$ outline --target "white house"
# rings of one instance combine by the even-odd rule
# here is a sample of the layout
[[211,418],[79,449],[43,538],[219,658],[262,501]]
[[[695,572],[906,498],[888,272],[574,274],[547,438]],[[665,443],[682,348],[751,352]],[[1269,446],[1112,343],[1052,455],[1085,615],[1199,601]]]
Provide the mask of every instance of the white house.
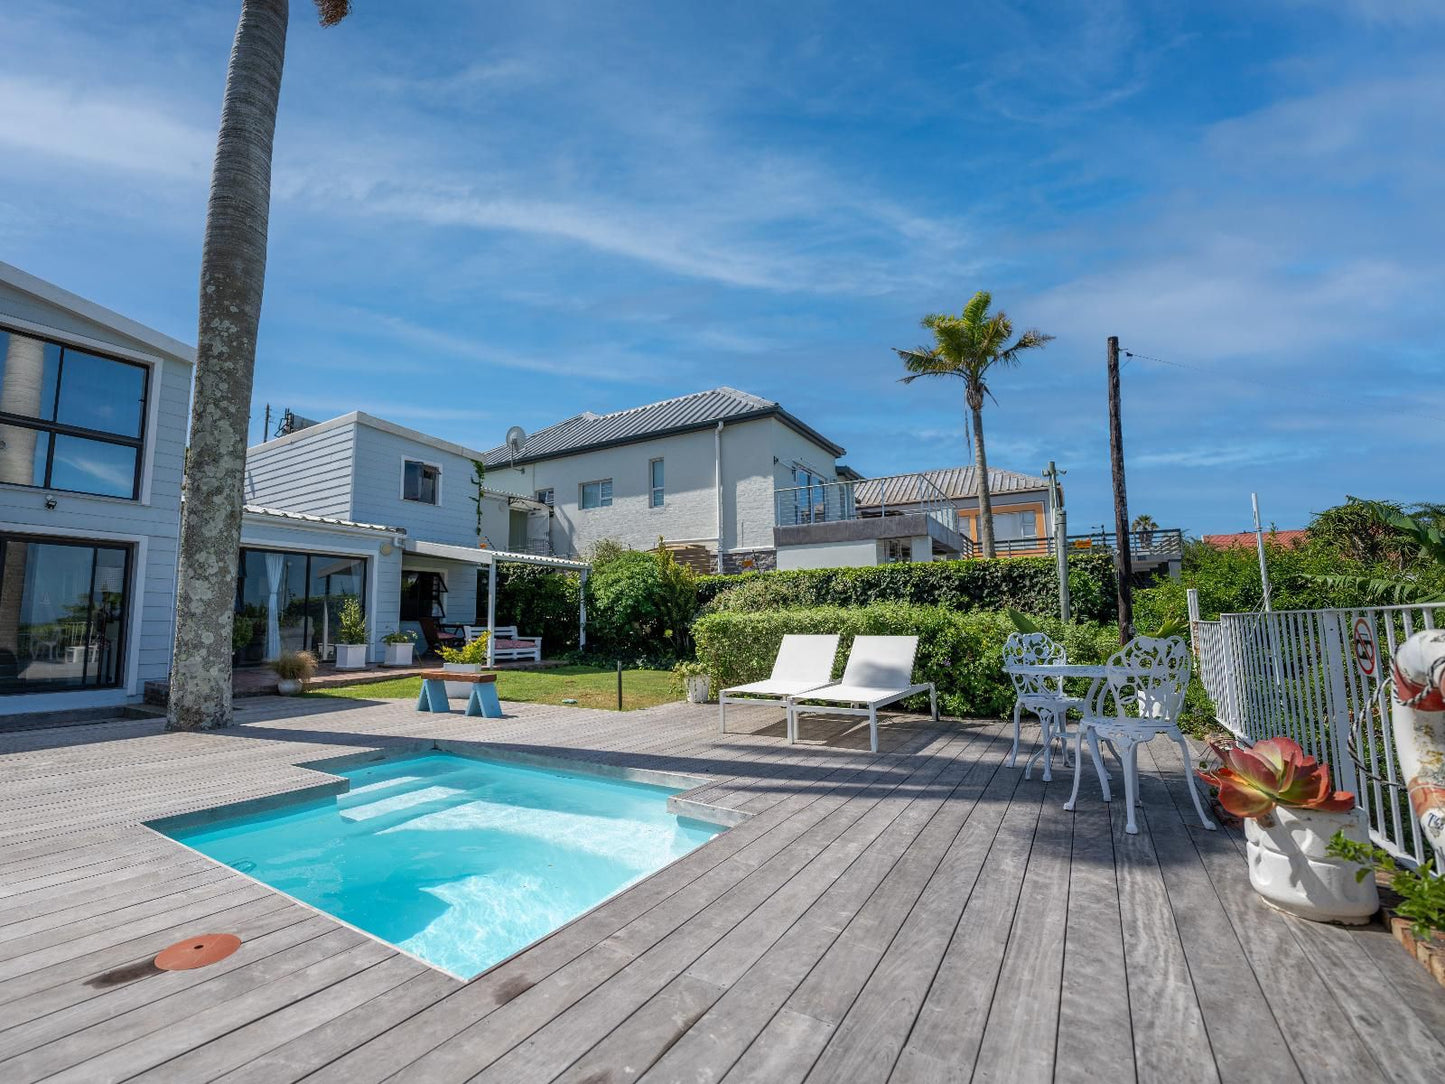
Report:
[[580,554],[601,539],[613,539],[637,549],[655,546],[659,540],[693,558],[694,565],[726,571],[774,567],[780,489],[836,482],[844,449],[774,402],[726,386],[606,414],[585,412],[484,453],[489,478],[503,488],[526,493],[553,509],[550,542],[557,553]]
[[498,560],[540,564],[580,572],[585,565],[552,556],[547,545],[549,509],[530,497],[497,489],[476,472],[483,453],[359,412],[308,425],[248,449],[235,636],[238,665],[261,663],[277,650],[308,648],[324,659],[332,656],[339,608],[349,598],[359,598],[367,615],[373,661],[380,658],[379,638],[402,627],[485,624],[486,590],[479,591],[479,572],[492,573]]
[[170,659],[183,461],[194,353],[191,347],[15,268],[0,262],[0,715],[115,706],[138,697],[145,681],[166,678]]

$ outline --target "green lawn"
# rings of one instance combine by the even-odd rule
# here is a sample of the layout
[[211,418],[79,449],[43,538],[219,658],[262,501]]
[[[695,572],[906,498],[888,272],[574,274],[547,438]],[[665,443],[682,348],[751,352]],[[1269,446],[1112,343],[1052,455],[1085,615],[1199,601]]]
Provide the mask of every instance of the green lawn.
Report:
[[[615,710],[617,705],[617,677],[614,669],[577,665],[570,665],[544,670],[499,670],[496,683],[499,697],[504,700],[559,704],[565,699],[575,699],[580,706]],[[623,675],[623,710],[633,710],[678,700],[679,696],[673,691],[671,672],[656,670],[624,670]],[[416,699],[420,690],[420,677],[400,677],[389,680],[338,687],[314,689],[305,695],[357,699]]]

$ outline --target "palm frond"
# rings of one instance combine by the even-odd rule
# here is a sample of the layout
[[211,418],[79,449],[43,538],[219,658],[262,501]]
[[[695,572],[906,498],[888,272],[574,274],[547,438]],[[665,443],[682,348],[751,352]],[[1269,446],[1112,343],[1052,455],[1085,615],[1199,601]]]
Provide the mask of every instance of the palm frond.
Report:
[[1350,593],[1363,605],[1408,605],[1433,603],[1442,601],[1441,597],[1414,581],[1345,574],[1311,574],[1304,577],[1334,592]]
[[992,302],[991,293],[984,290],[975,293],[965,306],[961,315],[964,321],[974,325],[981,324],[986,317],[988,309]]
[[349,0],[314,0],[321,27],[329,27],[337,24],[350,14],[351,6]]

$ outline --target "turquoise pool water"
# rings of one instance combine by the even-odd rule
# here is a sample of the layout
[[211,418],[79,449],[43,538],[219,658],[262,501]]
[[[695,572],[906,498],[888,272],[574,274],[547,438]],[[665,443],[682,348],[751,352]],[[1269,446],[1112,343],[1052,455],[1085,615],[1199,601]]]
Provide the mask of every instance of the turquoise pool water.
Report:
[[174,839],[465,979],[472,977],[650,873],[695,849],[723,829],[668,814],[665,799],[675,791],[662,787],[434,753],[338,773],[352,780],[350,791],[318,802],[169,833]]

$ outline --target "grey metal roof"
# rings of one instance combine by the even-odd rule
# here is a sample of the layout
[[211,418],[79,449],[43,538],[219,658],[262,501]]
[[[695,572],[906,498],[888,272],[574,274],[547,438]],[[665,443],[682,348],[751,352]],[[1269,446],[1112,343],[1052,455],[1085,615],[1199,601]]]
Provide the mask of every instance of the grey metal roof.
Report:
[[[976,498],[978,494],[977,469],[971,466],[959,466],[866,480],[857,483],[853,492],[856,506],[901,505],[936,499],[940,491],[950,499]],[[1006,470],[989,468],[990,491],[992,495],[1039,491],[1047,491],[1048,483],[1045,478]]]
[[516,458],[505,444],[483,453],[483,461],[489,466],[528,462],[613,445],[631,443],[666,434],[710,427],[719,422],[777,415],[779,419],[840,456],[845,450],[791,415],[776,402],[725,386],[602,415],[587,411],[529,435]]
[[351,521],[340,518],[316,515],[262,506],[246,504],[244,508],[245,515],[270,517],[312,524],[336,526],[348,528],[370,530],[399,534],[406,534],[405,528]]

